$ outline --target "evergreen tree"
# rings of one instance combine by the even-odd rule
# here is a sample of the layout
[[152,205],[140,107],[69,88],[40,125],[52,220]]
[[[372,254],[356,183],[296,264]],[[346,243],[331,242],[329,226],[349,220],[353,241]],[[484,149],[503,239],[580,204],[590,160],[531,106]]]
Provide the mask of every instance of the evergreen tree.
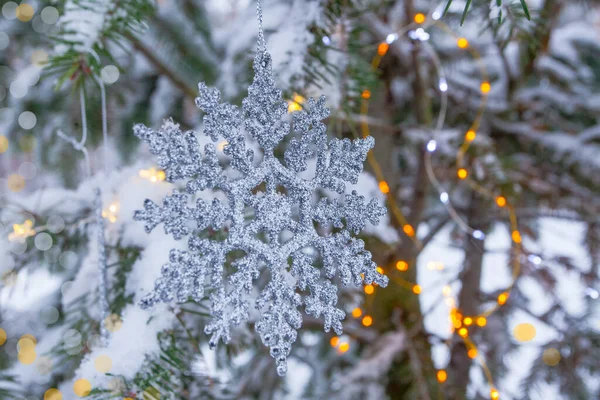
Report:
[[[186,183],[170,181],[146,145],[133,134],[138,122],[157,129],[171,117],[183,131],[202,132],[208,123],[194,104],[198,81],[219,88],[224,100],[240,105],[252,80],[258,33],[255,2],[248,0],[30,0],[2,2],[0,33],[0,398],[12,399],[314,399],[590,399],[599,398],[600,319],[599,315],[600,207],[600,4],[596,1],[538,0],[470,1],[390,0],[264,0],[264,30],[276,82],[288,104],[289,119],[316,106],[307,99],[325,94],[331,113],[324,121],[330,139],[376,138],[357,183],[346,187],[387,206],[378,226],[369,223],[359,237],[389,282],[388,287],[337,285],[338,307],[346,311],[343,335],[323,331],[323,322],[304,313],[284,378],[277,375],[276,362],[256,333],[261,315],[251,310],[249,320],[232,329],[230,343],[211,350],[204,329],[212,320],[210,288],[199,298],[142,309],[139,304],[168,266],[178,269],[186,262],[182,256],[169,259],[169,250],[187,251],[187,240],[177,241],[158,228],[148,235],[133,216],[147,198],[158,204],[174,189],[184,189]],[[95,188],[101,188],[106,247],[108,316],[103,314],[95,198]],[[230,143],[219,140],[215,157],[229,171],[236,170]],[[227,233],[208,227],[198,238],[222,241]],[[257,293],[268,285],[271,276],[264,272],[253,281]],[[226,277],[238,269],[230,253],[223,264]],[[273,153],[285,162],[285,148],[296,140],[289,137]],[[216,190],[201,194],[207,204],[220,197]],[[103,119],[107,121],[108,146],[103,143]],[[322,234],[337,233],[340,226],[327,226]],[[107,344],[101,339],[102,325],[110,332]],[[321,189],[316,194],[334,199],[332,191]],[[198,134],[201,150],[211,140]],[[247,144],[260,157],[255,141]],[[87,177],[86,157],[92,173]]]

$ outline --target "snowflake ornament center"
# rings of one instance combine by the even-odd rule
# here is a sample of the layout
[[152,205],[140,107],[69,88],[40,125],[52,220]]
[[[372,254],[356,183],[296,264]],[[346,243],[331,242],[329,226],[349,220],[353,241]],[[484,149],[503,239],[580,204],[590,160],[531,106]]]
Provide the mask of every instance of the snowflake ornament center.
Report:
[[[345,195],[346,183],[356,183],[367,154],[374,144],[372,137],[353,140],[327,139],[326,127],[321,121],[329,116],[324,97],[308,100],[306,108],[293,114],[292,123],[286,122],[287,106],[274,82],[271,58],[268,52],[259,50],[254,59],[255,77],[241,108],[220,101],[220,92],[201,83],[196,105],[204,111],[204,133],[215,142],[225,139],[227,143],[222,152],[229,158],[229,168],[221,166],[214,143],[207,144],[202,152],[194,131],[181,132],[177,124],[167,120],[158,132],[139,124],[134,127],[134,134],[147,143],[170,182],[186,181],[185,192],[175,190],[163,199],[162,206],[146,199],[143,210],[136,211],[134,218],[144,222],[147,233],[163,222],[165,232],[177,239],[188,238],[189,251],[171,250],[168,264],[164,266],[153,290],[142,299],[141,306],[146,309],[158,302],[202,301],[205,287],[210,290],[212,320],[203,329],[211,336],[209,344],[212,348],[221,340],[229,342],[231,327],[248,320],[251,299],[262,316],[255,324],[255,329],[276,360],[278,374],[284,376],[287,370],[286,360],[302,322],[301,307],[311,316],[324,319],[324,329],[341,335],[344,312],[337,307],[337,280],[344,285],[376,284],[386,287],[388,279],[377,272],[369,251],[365,250],[363,241],[351,236],[360,232],[368,222],[376,224],[386,211],[373,199],[368,202],[355,192]],[[192,206],[196,193],[208,190],[223,195],[209,203],[199,198]],[[308,180],[298,176],[316,158],[315,176]],[[258,158],[247,145],[249,140],[256,140],[262,152]],[[343,198],[333,201],[324,196],[321,189],[337,192]],[[274,148],[285,144],[283,162],[274,156]]]

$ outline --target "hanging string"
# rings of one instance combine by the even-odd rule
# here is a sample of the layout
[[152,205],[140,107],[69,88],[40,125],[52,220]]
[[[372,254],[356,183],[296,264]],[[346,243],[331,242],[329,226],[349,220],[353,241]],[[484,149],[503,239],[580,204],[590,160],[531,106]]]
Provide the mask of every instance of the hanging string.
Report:
[[258,47],[258,51],[262,51],[262,52],[266,51],[266,43],[263,30],[263,16],[261,0],[257,0],[256,3],[256,8],[258,24],[258,36],[257,41]]
[[61,131],[63,130],[57,130],[57,135],[62,139],[69,143],[74,149],[83,153],[85,162],[86,172],[86,177],[89,179],[91,176],[91,166],[90,161],[89,154],[85,146],[87,139],[87,121],[86,106],[84,90],[83,85],[80,88],[80,103],[82,126],[82,135],[80,140],[78,141],[73,138],[68,136]]

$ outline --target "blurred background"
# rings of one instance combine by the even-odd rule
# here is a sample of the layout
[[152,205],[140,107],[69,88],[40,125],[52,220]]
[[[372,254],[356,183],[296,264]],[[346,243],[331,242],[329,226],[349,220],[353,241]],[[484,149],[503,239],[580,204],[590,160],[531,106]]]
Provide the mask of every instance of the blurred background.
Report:
[[[148,236],[132,216],[148,197],[156,202],[182,184],[165,182],[165,172],[131,129],[138,122],[157,129],[167,117],[202,135],[202,113],[194,106],[198,81],[221,89],[223,99],[240,105],[253,78],[252,64],[257,44],[256,6],[252,0],[123,0],[1,1],[0,26],[0,399],[377,399],[600,399],[600,217],[600,2],[593,0],[264,0],[264,30],[276,80],[291,114],[306,107],[309,97],[326,95],[331,114],[325,121],[329,137],[354,139],[369,134],[377,140],[356,185],[347,188],[386,205],[388,215],[359,234],[380,270],[391,280],[388,286],[339,287],[339,305],[346,313],[343,336],[323,332],[322,322],[306,315],[288,362],[288,375],[280,379],[269,352],[254,332],[255,315],[232,331],[231,343],[210,350],[203,329],[209,318],[208,300],[142,311],[136,304],[153,286],[176,243],[159,229]],[[106,257],[105,286],[98,272],[98,246],[104,246]],[[101,207],[105,244],[97,239],[97,207]],[[220,161],[227,166],[226,141],[216,143]],[[109,344],[102,343],[102,325],[109,331]],[[107,141],[103,141],[103,115],[107,121]],[[106,288],[108,315],[101,304]]]

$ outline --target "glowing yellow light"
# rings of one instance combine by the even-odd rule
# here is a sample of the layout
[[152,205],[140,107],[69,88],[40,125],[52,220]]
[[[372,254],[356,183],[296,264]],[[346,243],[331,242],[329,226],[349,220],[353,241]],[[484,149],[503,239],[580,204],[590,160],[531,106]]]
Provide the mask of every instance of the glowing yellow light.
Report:
[[474,348],[472,348],[468,350],[467,354],[469,358],[474,359],[476,358],[478,353],[476,349]]
[[482,82],[480,86],[480,89],[482,93],[486,94],[490,92],[491,88],[491,86],[489,82]]
[[7,180],[7,185],[9,190],[13,192],[19,192],[23,190],[25,186],[25,180],[21,175],[17,174],[10,174]]
[[293,101],[288,101],[288,113],[293,113],[291,112],[302,110],[302,106],[299,104]]
[[443,383],[447,380],[447,372],[444,370],[438,370],[436,374],[436,375],[438,382]]
[[498,304],[503,305],[505,304],[508,299],[509,295],[507,292],[504,292],[499,295],[497,300]]
[[378,53],[380,56],[384,56],[387,52],[389,48],[389,44],[385,42],[383,42],[379,44],[378,49]]
[[371,96],[371,92],[368,90],[366,89],[362,92],[361,97],[364,99],[369,99]]
[[469,130],[465,135],[465,140],[470,142],[473,141],[476,137],[476,132],[472,130]]
[[427,263],[427,268],[431,270],[442,270],[444,269],[444,265],[442,262],[436,261],[432,261]]
[[376,269],[378,273],[383,274],[384,274],[384,269],[380,266],[379,265]]
[[506,204],[506,199],[502,196],[498,196],[496,199],[496,204],[500,207],[504,207]]
[[17,347],[20,352],[23,351],[23,352],[28,351],[35,350],[36,343],[29,337],[24,336],[19,339],[19,340],[17,344]]
[[29,4],[24,3],[24,4],[19,5],[16,9],[16,17],[22,22],[28,22],[32,18],[34,14],[34,10],[32,6]]
[[1,328],[0,329],[0,346],[1,346],[5,343],[7,339],[7,335],[5,330]]
[[372,317],[368,315],[365,315],[362,320],[362,324],[366,327],[368,327],[372,325],[373,321]]
[[301,95],[295,92],[290,101],[288,101],[288,111],[289,113],[300,110],[304,107],[301,106],[305,103],[306,99]]
[[339,337],[335,336],[331,338],[330,341],[331,346],[335,348],[336,347],[338,346],[340,340]]
[[104,319],[104,323],[107,330],[112,333],[116,332],[121,329],[122,325],[122,320],[120,316],[116,314],[111,314]]
[[22,224],[13,224],[13,232],[8,235],[9,241],[13,241],[22,240],[28,237],[33,236],[36,234],[35,230],[31,228],[33,228],[33,221],[27,220]]
[[550,366],[555,366],[559,363],[561,359],[561,356],[560,351],[554,348],[549,348],[544,350],[542,357],[543,362],[547,365]]
[[9,146],[9,142],[6,136],[2,135],[0,135],[0,154],[5,152],[7,151]]
[[373,285],[366,285],[364,288],[365,293],[369,295],[374,293],[375,288],[374,287]]
[[490,396],[492,400],[498,400],[500,397],[498,390],[494,388],[492,388],[490,392]]
[[483,327],[486,326],[487,322],[486,318],[481,316],[477,318],[476,323],[479,327]]
[[33,363],[35,360],[37,356],[34,347],[30,347],[32,348],[28,348],[24,349],[18,353],[18,358],[21,363],[25,365],[29,365]]
[[63,398],[62,394],[58,389],[52,388],[48,390],[47,390],[44,395],[44,400],[62,400]]
[[462,338],[463,336],[463,338],[468,336],[468,331],[465,327],[459,329],[458,333]]
[[[164,181],[166,179],[166,175],[164,171],[155,168],[152,168],[148,169],[143,169],[139,171],[139,176],[152,182]],[[114,211],[113,210],[109,208],[109,210],[113,213],[117,211],[118,204],[117,206],[116,204]]]
[[451,317],[453,324],[454,328],[457,329],[461,327],[462,325],[462,321],[458,318],[453,318]]
[[421,24],[425,22],[426,18],[426,16],[425,15],[421,13],[417,13],[414,17],[414,20],[417,24]]
[[79,397],[85,397],[89,395],[92,389],[91,383],[86,379],[78,379],[74,384],[73,386],[73,390],[75,394]]
[[99,355],[94,361],[94,366],[97,371],[104,374],[109,372],[112,368],[112,360],[109,356],[105,355]]
[[408,269],[408,263],[404,261],[401,260],[396,263],[396,269],[400,271],[407,271]]
[[344,353],[348,351],[350,346],[348,342],[342,342],[339,346],[338,350],[340,353]]
[[513,335],[517,341],[522,342],[526,342],[530,341],[534,339],[536,335],[536,328],[532,324],[528,323],[521,323],[516,326],[513,331]]
[[403,230],[406,235],[410,237],[413,237],[415,234],[414,228],[409,224],[405,224],[403,227]]
[[462,37],[457,40],[457,46],[462,49],[467,48],[469,44],[467,39]]
[[381,192],[385,194],[389,193],[390,189],[389,186],[386,181],[380,181],[379,184],[379,188]]
[[354,318],[358,318],[362,315],[362,311],[361,309],[357,307],[352,310],[352,315]]
[[413,293],[418,294],[420,294],[422,290],[422,289],[420,285],[414,285],[412,288]]
[[443,295],[446,296],[450,296],[451,292],[451,287],[449,285],[445,285],[442,290]]
[[513,241],[518,244],[521,243],[522,238],[521,237],[520,232],[515,230],[516,231],[513,231],[511,236]]
[[117,221],[117,216],[119,209],[119,203],[117,202],[112,202],[108,207],[108,208],[103,210],[102,213],[103,218],[107,219],[109,222],[114,223]]
[[472,325],[473,321],[471,317],[465,317],[463,321],[464,325],[468,326]]
[[468,175],[468,173],[466,169],[462,168],[457,171],[457,176],[461,179],[465,179]]

